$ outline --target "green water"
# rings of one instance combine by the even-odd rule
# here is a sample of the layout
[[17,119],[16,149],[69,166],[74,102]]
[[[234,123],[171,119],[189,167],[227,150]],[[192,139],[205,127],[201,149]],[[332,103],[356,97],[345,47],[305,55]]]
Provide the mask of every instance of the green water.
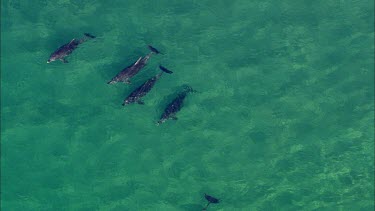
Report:
[[[271,0],[184,1],[178,0],[79,1],[67,0],[2,0],[1,34],[1,207],[3,211],[52,210],[201,210],[206,203],[203,194],[207,193],[220,199],[221,203],[210,205],[209,210],[373,210],[374,205],[374,8],[373,0],[330,0],[326,1],[292,0],[277,1]],[[132,84],[106,84],[116,73],[149,52],[146,44],[152,44],[165,54],[153,56],[147,66],[132,80]],[[134,89],[148,78],[158,73],[159,63],[174,71],[172,75],[164,74],[144,100],[146,105],[121,106],[123,99]],[[171,120],[160,126],[155,125],[164,108],[175,97],[182,84],[188,84],[198,91],[189,95],[176,121]],[[97,38],[84,43],[68,57],[69,63],[56,62],[45,64],[51,52],[74,38],[81,38],[84,32],[95,34]]]

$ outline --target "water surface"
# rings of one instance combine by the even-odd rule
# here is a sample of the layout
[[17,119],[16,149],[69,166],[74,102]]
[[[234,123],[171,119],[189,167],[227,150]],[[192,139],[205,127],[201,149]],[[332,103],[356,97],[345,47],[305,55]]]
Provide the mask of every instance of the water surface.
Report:
[[[126,1],[84,1],[2,0],[1,36],[1,162],[2,210],[199,210],[205,205],[204,192],[217,197],[222,202],[210,206],[209,210],[372,210],[374,206],[374,38],[374,1],[337,0],[321,1],[270,0],[198,1],[159,0],[155,1],[130,0]],[[152,57],[149,64],[132,80],[132,84],[106,84],[116,73],[150,51],[146,44],[152,44],[165,54]],[[171,75],[165,74],[145,98],[145,105],[121,106],[122,101],[133,89],[158,72],[159,63],[175,72]],[[170,121],[160,126],[155,125],[164,108],[184,84],[188,84],[200,92],[189,95],[176,121]],[[51,52],[74,38],[81,38],[86,31],[98,37],[81,45],[68,59],[69,63],[46,63]]]

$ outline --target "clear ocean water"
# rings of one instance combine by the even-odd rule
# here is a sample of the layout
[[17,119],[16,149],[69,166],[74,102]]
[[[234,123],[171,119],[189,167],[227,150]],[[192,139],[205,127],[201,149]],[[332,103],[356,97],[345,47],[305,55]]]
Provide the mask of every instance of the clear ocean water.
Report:
[[[203,0],[159,0],[155,1],[135,0],[120,1],[88,0],[77,1],[69,0],[1,0],[1,208],[5,211],[52,210],[158,210],[162,211],[183,210],[201,210],[206,203],[204,193],[217,197],[221,203],[210,205],[209,210],[358,210],[369,211],[374,209],[374,4],[371,0],[298,0],[229,0],[225,1]],[[147,44],[151,44],[165,54],[153,56],[147,66],[132,79],[132,84],[106,84],[116,73],[149,52]],[[121,106],[123,99],[145,80],[159,72],[159,63],[174,71],[172,75],[164,74],[144,100],[145,105]],[[176,121],[171,120],[160,126],[155,125],[165,106],[173,99],[184,84],[188,84],[199,92],[190,94],[186,99]],[[96,39],[83,43],[67,58],[69,63],[57,62],[46,64],[49,55],[59,47],[75,38],[82,38],[85,32],[97,35]]]

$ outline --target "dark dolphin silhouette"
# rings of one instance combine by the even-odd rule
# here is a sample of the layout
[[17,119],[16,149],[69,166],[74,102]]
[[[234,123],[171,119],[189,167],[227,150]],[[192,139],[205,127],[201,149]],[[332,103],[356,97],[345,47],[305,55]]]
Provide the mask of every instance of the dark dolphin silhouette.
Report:
[[216,198],[212,196],[205,194],[205,198],[208,202],[208,205],[207,203],[206,207],[203,208],[202,211],[207,210],[208,206],[212,203],[214,204],[219,203],[219,199]]
[[157,125],[158,125],[165,122],[166,120],[170,119],[177,120],[176,114],[178,113],[183,106],[183,102],[188,93],[193,92],[197,92],[194,90],[189,86],[185,86],[184,91],[180,92],[177,97],[170,102],[165,109],[163,114],[162,114],[160,119],[157,123]]
[[152,54],[157,54],[159,53],[156,49],[152,50],[149,45],[149,47],[151,50],[151,52],[144,57],[140,57],[134,64],[129,66],[125,68],[109,81],[108,84],[112,84],[120,82],[124,82],[125,83],[130,84],[130,79],[138,73],[141,69],[145,67]]
[[136,103],[140,104],[144,104],[144,103],[141,98],[145,96],[153,87],[157,81],[161,76],[164,73],[162,72],[149,79],[132,92],[124,101],[122,105],[124,106],[129,104]]
[[47,63],[54,62],[52,61],[60,60],[65,63],[69,63],[68,62],[65,57],[69,55],[82,43],[88,40],[88,39],[92,39],[96,37],[88,33],[84,33],[85,37],[79,40],[75,39],[66,44],[65,44],[52,53],[47,61]]

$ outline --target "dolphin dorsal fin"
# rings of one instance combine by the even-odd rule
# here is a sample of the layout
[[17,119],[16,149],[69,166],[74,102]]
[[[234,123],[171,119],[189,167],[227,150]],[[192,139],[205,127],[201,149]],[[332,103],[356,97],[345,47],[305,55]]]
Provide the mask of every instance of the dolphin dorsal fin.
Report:
[[135,65],[137,65],[139,63],[142,58],[141,56],[134,64]]

